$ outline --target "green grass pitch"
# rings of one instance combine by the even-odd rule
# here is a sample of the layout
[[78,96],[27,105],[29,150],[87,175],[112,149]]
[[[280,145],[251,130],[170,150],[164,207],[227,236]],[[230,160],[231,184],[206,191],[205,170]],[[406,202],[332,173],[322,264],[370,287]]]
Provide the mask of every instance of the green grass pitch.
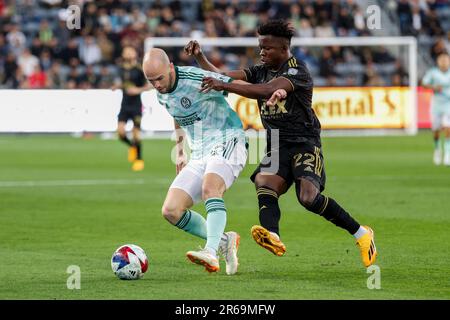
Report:
[[[334,198],[362,224],[368,224],[374,229],[379,256],[376,264],[380,269],[381,289],[367,289],[368,274],[360,261],[359,251],[352,237],[324,219],[306,211],[298,205],[292,188],[280,201],[282,213],[281,232],[288,251],[284,257],[277,257],[256,245],[249,234],[251,226],[258,223],[257,200],[249,176],[256,165],[248,165],[236,183],[225,195],[228,217],[227,229],[239,232],[241,237],[239,273],[234,276],[226,276],[223,263],[220,274],[209,274],[186,259],[185,252],[203,245],[202,241],[170,225],[161,216],[160,209],[168,187],[176,173],[169,156],[174,142],[167,140],[145,140],[143,149],[146,165],[144,172],[132,172],[126,160],[126,147],[115,140],[86,140],[63,136],[0,136],[0,254],[2,258],[0,269],[0,299],[450,299],[450,231],[450,168],[432,165],[432,145],[430,133],[426,132],[413,137],[323,138],[327,183],[325,194]],[[149,257],[149,270],[141,281],[121,281],[114,277],[110,265],[110,258],[115,249],[124,243],[134,243],[145,249]],[[66,272],[69,265],[78,265],[81,271],[81,290],[68,290],[66,283],[70,275]],[[204,208],[199,204],[195,209],[204,214]]]

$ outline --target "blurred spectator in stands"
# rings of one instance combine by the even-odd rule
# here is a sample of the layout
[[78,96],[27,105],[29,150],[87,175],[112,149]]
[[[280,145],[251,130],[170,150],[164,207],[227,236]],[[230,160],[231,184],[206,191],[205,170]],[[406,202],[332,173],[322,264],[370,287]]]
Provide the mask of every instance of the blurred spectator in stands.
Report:
[[83,10],[81,17],[81,25],[82,29],[85,34],[91,33],[100,26],[98,20],[98,16],[97,7],[95,3],[93,2],[89,2]]
[[94,67],[92,65],[88,65],[83,73],[79,76],[78,80],[79,82],[78,87],[81,89],[89,89],[96,88],[98,85],[100,80],[98,76],[96,75],[94,71]]
[[25,77],[29,77],[35,70],[36,66],[39,65],[39,59],[35,56],[31,54],[30,49],[26,48],[25,48],[22,53],[18,58],[17,62]]
[[332,7],[330,2],[323,0],[317,0],[312,2],[313,6],[316,16],[326,21],[330,21],[331,17]]
[[314,30],[311,26],[310,21],[307,19],[301,19],[300,22],[300,28],[296,30],[299,37],[306,37],[304,38],[312,37],[310,38],[314,37]]
[[336,63],[332,56],[332,52],[330,48],[329,47],[325,47],[322,51],[322,55],[319,61],[319,74],[320,76],[328,79],[331,78],[338,76],[338,74],[335,69]]
[[16,58],[14,54],[10,52],[5,57],[5,59],[3,65],[3,72],[4,72],[2,84],[6,85],[8,88],[8,86],[13,87],[13,82],[14,84],[16,73],[17,68],[18,70],[18,66],[16,62]]
[[40,22],[39,33],[39,38],[43,45],[44,44],[45,45],[51,41],[53,37],[53,33],[52,29],[51,29],[48,21],[47,20],[43,20]]
[[317,26],[315,28],[315,36],[318,37],[335,37],[336,35],[334,30],[331,25],[331,23],[323,18],[324,19],[319,20],[319,22]]
[[95,64],[100,62],[102,58],[101,53],[101,51],[94,38],[95,37],[89,36],[85,36],[81,42],[79,48],[79,52],[80,60],[86,65]]
[[165,6],[161,11],[161,23],[164,23],[170,26],[173,22],[175,19],[175,18],[171,9],[172,8]]
[[317,18],[315,14],[313,6],[308,4],[303,7],[304,9],[302,13],[302,17],[306,19],[310,22],[311,26],[313,27],[317,25]]
[[3,34],[1,32],[0,35],[0,59],[3,59],[8,53],[8,46],[6,42],[6,40]]
[[70,63],[71,60],[74,60],[78,61],[80,60],[78,44],[77,40],[75,38],[71,38],[73,39],[70,39],[67,45],[61,52],[59,58],[63,61],[67,63],[68,62]]
[[364,14],[361,8],[357,7],[354,7],[353,14],[354,20],[354,24],[357,35],[362,35],[366,29],[366,24],[364,16]]
[[112,87],[113,86],[115,77],[114,76],[110,71],[110,70],[106,64],[101,66],[100,71],[98,86],[98,88],[103,89],[108,89]]
[[351,35],[353,36],[357,34],[351,34],[355,27],[354,16],[353,18],[350,14],[349,8],[345,6],[341,7],[343,8],[340,8],[338,17],[337,22],[337,32],[339,36],[347,36]]
[[399,21],[400,30],[402,34],[410,34],[411,27],[412,21],[412,14],[410,4],[408,0],[399,0],[398,4],[397,5],[397,9],[396,9]]
[[26,81],[24,84],[24,88],[31,89],[43,89],[48,87],[47,77],[46,73],[42,70],[39,64],[37,64],[34,69],[32,73],[28,76]]
[[373,61],[376,63],[391,63],[395,61],[395,58],[387,51],[386,47],[382,46],[379,46],[370,53],[372,53]]
[[52,88],[57,89],[63,88],[63,86],[64,80],[62,75],[61,64],[57,61],[55,61],[47,73],[49,86]]
[[291,23],[294,28],[294,29],[297,33],[299,29],[300,31],[301,25],[301,7],[296,3],[294,3],[290,8],[290,13],[289,18]]
[[7,33],[6,38],[9,46],[9,50],[16,56],[18,56],[22,53],[26,46],[26,37],[17,24],[13,24],[11,27],[10,31]]
[[113,62],[114,46],[114,45],[108,38],[106,34],[101,28],[96,31],[96,35],[97,43],[101,53],[101,60],[102,62],[111,63]]
[[39,59],[40,65],[43,71],[46,72],[51,68],[53,62],[51,56],[50,52],[48,49],[44,49],[41,53],[39,57]]
[[447,50],[446,46],[445,41],[443,38],[439,38],[432,46],[431,49],[430,54],[433,60],[436,61],[437,56],[438,56],[442,53],[448,53]]
[[436,10],[432,9],[427,12],[427,14],[426,18],[427,24],[428,34],[432,36],[444,36],[445,34],[441,26],[438,15]]
[[[286,20],[287,19],[291,18],[292,20],[292,9],[295,5],[290,2],[292,1],[288,0],[282,0],[280,1],[275,3],[274,13],[273,18]],[[298,5],[297,6],[299,9]]]
[[[67,46],[68,43],[71,37],[71,31],[67,28],[66,21],[64,20],[59,19],[58,21],[58,25],[57,27],[53,32],[54,37],[53,38],[58,40],[59,44],[63,47]],[[52,43],[52,41],[49,42]]]
[[66,80],[66,84],[65,88],[68,89],[75,89],[78,87],[79,81],[79,75],[77,67],[71,67],[68,75]]
[[118,7],[114,7],[110,16],[110,20],[112,31],[116,33],[120,33],[124,28],[127,24],[128,25],[131,21],[128,15],[126,15],[126,11],[122,8]]
[[32,54],[36,56],[40,56],[40,55],[44,48],[41,41],[39,37],[34,37],[32,40],[30,47],[30,50]]
[[159,9],[152,7],[150,7],[147,11],[146,18],[147,16],[147,22],[146,20],[147,27],[150,32],[154,33],[157,27],[160,23],[161,19],[160,17],[160,13]]
[[409,85],[408,73],[406,71],[400,59],[396,59],[395,64],[394,71],[391,77],[391,81],[393,86],[405,86]]
[[425,14],[421,8],[418,4],[414,4],[411,9],[412,13],[412,19],[411,17],[412,22],[411,29],[411,34],[412,34],[416,36],[422,31],[423,26],[423,22],[425,19]]
[[255,32],[256,27],[258,22],[257,16],[255,15],[255,11],[252,11],[252,8],[249,6],[245,6],[238,14],[238,25],[240,26],[239,33],[240,36],[246,36],[252,34],[252,36]]
[[375,66],[372,62],[368,62],[366,66],[366,68],[365,72],[363,76],[363,81],[364,85],[369,86],[381,86],[385,85],[385,83],[381,76],[378,73],[375,68]]

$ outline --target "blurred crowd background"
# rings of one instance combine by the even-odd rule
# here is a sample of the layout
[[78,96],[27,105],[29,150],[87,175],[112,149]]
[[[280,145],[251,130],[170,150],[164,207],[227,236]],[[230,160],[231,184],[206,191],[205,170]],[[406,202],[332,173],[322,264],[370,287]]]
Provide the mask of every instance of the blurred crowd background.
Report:
[[[399,36],[404,35],[417,37],[419,46],[419,76],[434,63],[436,56],[442,52],[450,52],[450,5],[448,0],[382,1],[346,0],[271,0],[192,0],[188,1],[100,0],[96,1],[82,0],[0,0],[0,88],[51,88],[72,89],[109,88],[114,83],[121,60],[122,47],[129,45],[135,47],[142,58],[145,39],[149,37],[239,37],[256,36],[257,26],[269,19],[278,18],[289,20],[295,28],[297,37],[388,36]],[[382,47],[350,47],[332,46],[322,47],[293,48],[293,54],[306,62],[313,76],[316,86],[391,86],[408,85],[409,81],[406,62],[399,48]],[[224,70],[244,68],[259,61],[257,48],[223,48],[213,47],[204,50],[214,64]],[[367,30],[365,9],[371,4],[378,4],[382,11],[382,28],[378,30]],[[81,29],[69,30],[66,25],[67,9],[71,5],[78,5],[81,9]],[[195,65],[195,61],[184,54],[181,47],[167,48],[174,63],[180,65]]]

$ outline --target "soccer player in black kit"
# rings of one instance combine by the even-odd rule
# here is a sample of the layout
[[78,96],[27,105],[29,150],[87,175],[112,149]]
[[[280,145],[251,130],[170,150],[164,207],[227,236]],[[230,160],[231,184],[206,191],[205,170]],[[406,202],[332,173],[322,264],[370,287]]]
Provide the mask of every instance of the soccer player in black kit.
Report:
[[[142,158],[142,148],[141,143],[140,130],[142,115],[142,110],[141,93],[149,89],[150,87],[144,76],[137,59],[137,51],[132,47],[125,47],[122,52],[123,63],[120,68],[120,79],[119,83],[115,84],[112,89],[122,88],[123,96],[121,104],[121,108],[118,117],[118,126],[117,130],[119,139],[129,146],[128,155],[128,161],[132,163],[132,171],[140,171],[144,169],[144,162]],[[133,120],[132,141],[127,137],[125,128],[128,120]]]
[[[263,125],[267,132],[267,153],[251,177],[255,185],[259,204],[259,218],[261,226],[252,226],[252,236],[257,243],[277,256],[283,256],[287,247],[280,241],[279,222],[281,214],[277,199],[288,190],[292,184],[295,184],[297,198],[300,204],[308,210],[321,216],[327,220],[344,229],[354,236],[359,247],[363,263],[367,267],[374,263],[377,255],[373,230],[367,226],[362,226],[333,199],[322,194],[325,187],[325,174],[320,134],[321,125],[312,108],[313,82],[304,62],[298,60],[290,53],[290,42],[294,32],[289,24],[281,20],[272,20],[258,27],[258,38],[260,50],[261,64],[241,70],[222,72],[236,80],[228,84],[212,78],[203,78],[203,91],[215,90],[231,92],[257,100]],[[186,53],[194,56],[201,67],[210,71],[221,72],[218,68],[211,64],[203,54],[197,41],[190,41],[185,48]]]

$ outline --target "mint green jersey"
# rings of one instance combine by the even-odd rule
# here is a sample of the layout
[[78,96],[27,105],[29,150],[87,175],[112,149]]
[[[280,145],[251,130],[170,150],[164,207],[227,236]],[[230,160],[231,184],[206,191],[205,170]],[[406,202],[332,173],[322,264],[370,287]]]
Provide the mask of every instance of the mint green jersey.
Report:
[[427,72],[424,77],[422,83],[425,85],[437,85],[442,86],[442,92],[435,92],[433,96],[432,103],[432,112],[439,112],[443,111],[448,110],[450,111],[450,68],[445,72],[441,71],[438,67],[434,67]]
[[169,113],[186,133],[191,151],[191,159],[199,159],[208,155],[217,145],[233,140],[234,138],[245,139],[245,135],[241,121],[237,114],[230,106],[225,98],[228,93],[212,90],[206,93],[200,92],[203,77],[213,77],[228,83],[232,78],[220,74],[208,71],[195,67],[179,67],[175,66],[176,79],[173,87],[169,92],[164,94],[158,93],[157,96],[159,103],[166,108]]

